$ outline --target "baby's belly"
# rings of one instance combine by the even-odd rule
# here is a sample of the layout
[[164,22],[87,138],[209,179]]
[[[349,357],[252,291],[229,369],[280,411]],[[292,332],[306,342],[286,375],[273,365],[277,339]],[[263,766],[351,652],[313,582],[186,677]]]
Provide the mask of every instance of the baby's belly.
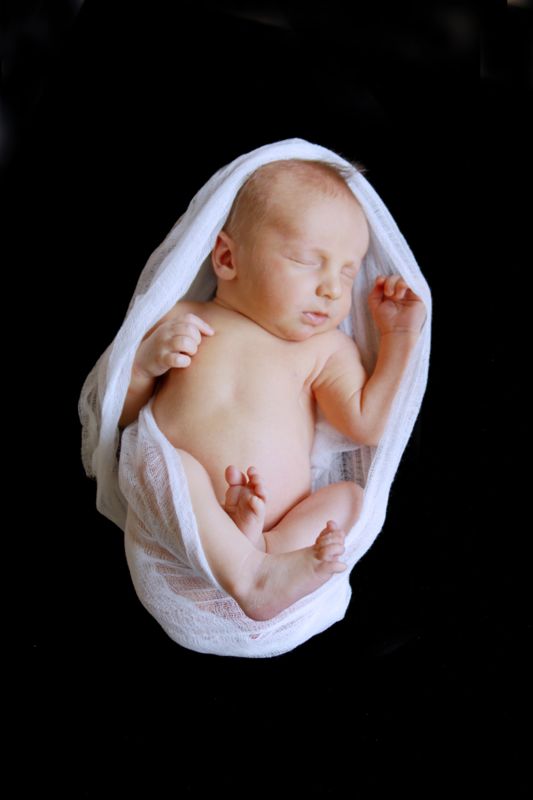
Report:
[[216,404],[213,399],[205,398],[193,404],[185,402],[182,395],[177,407],[169,388],[155,397],[152,407],[155,421],[163,433],[174,446],[190,453],[204,466],[210,477],[219,503],[223,505],[228,485],[224,476],[227,466],[234,465],[245,473],[250,466],[254,466],[261,477],[267,497],[265,528],[270,529],[296,504],[311,493],[311,477],[310,456],[314,434],[314,407],[312,397],[303,394],[298,398],[265,398],[265,402],[252,408],[246,408],[234,402],[228,405]]

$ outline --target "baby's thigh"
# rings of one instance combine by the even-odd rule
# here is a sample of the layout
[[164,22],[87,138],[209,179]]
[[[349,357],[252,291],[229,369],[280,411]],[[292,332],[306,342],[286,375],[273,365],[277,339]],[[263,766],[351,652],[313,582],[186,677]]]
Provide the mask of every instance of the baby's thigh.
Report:
[[302,500],[288,512],[278,524],[269,531],[265,531],[268,552],[287,552],[314,544],[318,535],[326,526],[328,520],[334,520],[343,532],[348,533],[355,524],[361,512],[363,499],[363,489],[352,481],[343,481],[323,487]]
[[192,507],[204,553],[214,576],[223,589],[235,598],[247,587],[242,585],[243,577],[247,575],[246,565],[252,565],[262,555],[243,534],[218,502],[210,477],[205,468],[196,458],[186,451],[176,448],[181,460],[187,480]]

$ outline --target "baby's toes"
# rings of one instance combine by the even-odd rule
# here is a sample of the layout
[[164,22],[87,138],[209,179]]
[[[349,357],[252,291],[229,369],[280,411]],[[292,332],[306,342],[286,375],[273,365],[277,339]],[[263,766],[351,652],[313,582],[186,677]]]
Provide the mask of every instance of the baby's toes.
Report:
[[257,471],[254,467],[250,467],[247,472],[249,477],[249,485],[254,494],[261,498],[262,500],[266,502],[266,494],[265,490],[264,485]]
[[225,478],[228,484],[233,485],[241,485],[246,484],[246,479],[242,471],[238,469],[235,465],[229,465],[225,471]]
[[344,544],[329,544],[318,547],[317,557],[322,561],[336,561],[344,553],[345,549]]
[[264,485],[260,482],[258,482],[253,484],[253,490],[256,496],[260,498],[264,501],[266,501],[266,492],[264,488]]
[[256,514],[260,514],[264,507],[264,501],[259,497],[255,495],[251,495],[248,499],[248,504],[252,511]]
[[322,543],[324,544],[329,542],[344,541],[345,536],[345,532],[339,528],[337,523],[333,520],[329,520],[327,523],[326,528],[322,530],[317,539],[317,543]]
[[338,528],[332,526],[337,524],[330,520],[327,527],[320,534],[317,538],[315,545],[315,551],[316,555],[319,559],[329,561],[334,560],[344,552],[345,532]]
[[345,549],[343,544],[330,544],[323,546],[315,546],[314,550],[316,569],[319,573],[323,573],[328,574],[344,572],[348,569],[347,565],[341,558]]

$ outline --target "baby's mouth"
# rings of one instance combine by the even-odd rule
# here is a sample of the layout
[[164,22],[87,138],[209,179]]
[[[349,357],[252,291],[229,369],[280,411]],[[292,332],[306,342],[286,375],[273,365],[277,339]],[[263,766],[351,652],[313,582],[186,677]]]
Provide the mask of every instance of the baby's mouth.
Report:
[[318,325],[324,322],[328,317],[329,315],[318,312],[304,311],[303,313],[306,318],[314,325]]

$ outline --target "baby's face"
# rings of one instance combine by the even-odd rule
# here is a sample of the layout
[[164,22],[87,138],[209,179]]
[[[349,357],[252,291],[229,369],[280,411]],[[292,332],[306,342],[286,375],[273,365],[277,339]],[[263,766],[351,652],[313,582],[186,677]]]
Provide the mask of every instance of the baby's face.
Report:
[[350,313],[353,283],[369,245],[369,230],[363,211],[355,199],[344,194],[334,198],[291,190],[289,196],[280,201],[280,218],[265,225],[245,242],[237,246],[234,256],[238,275],[237,309],[277,336],[287,340],[300,341],[335,328]]

